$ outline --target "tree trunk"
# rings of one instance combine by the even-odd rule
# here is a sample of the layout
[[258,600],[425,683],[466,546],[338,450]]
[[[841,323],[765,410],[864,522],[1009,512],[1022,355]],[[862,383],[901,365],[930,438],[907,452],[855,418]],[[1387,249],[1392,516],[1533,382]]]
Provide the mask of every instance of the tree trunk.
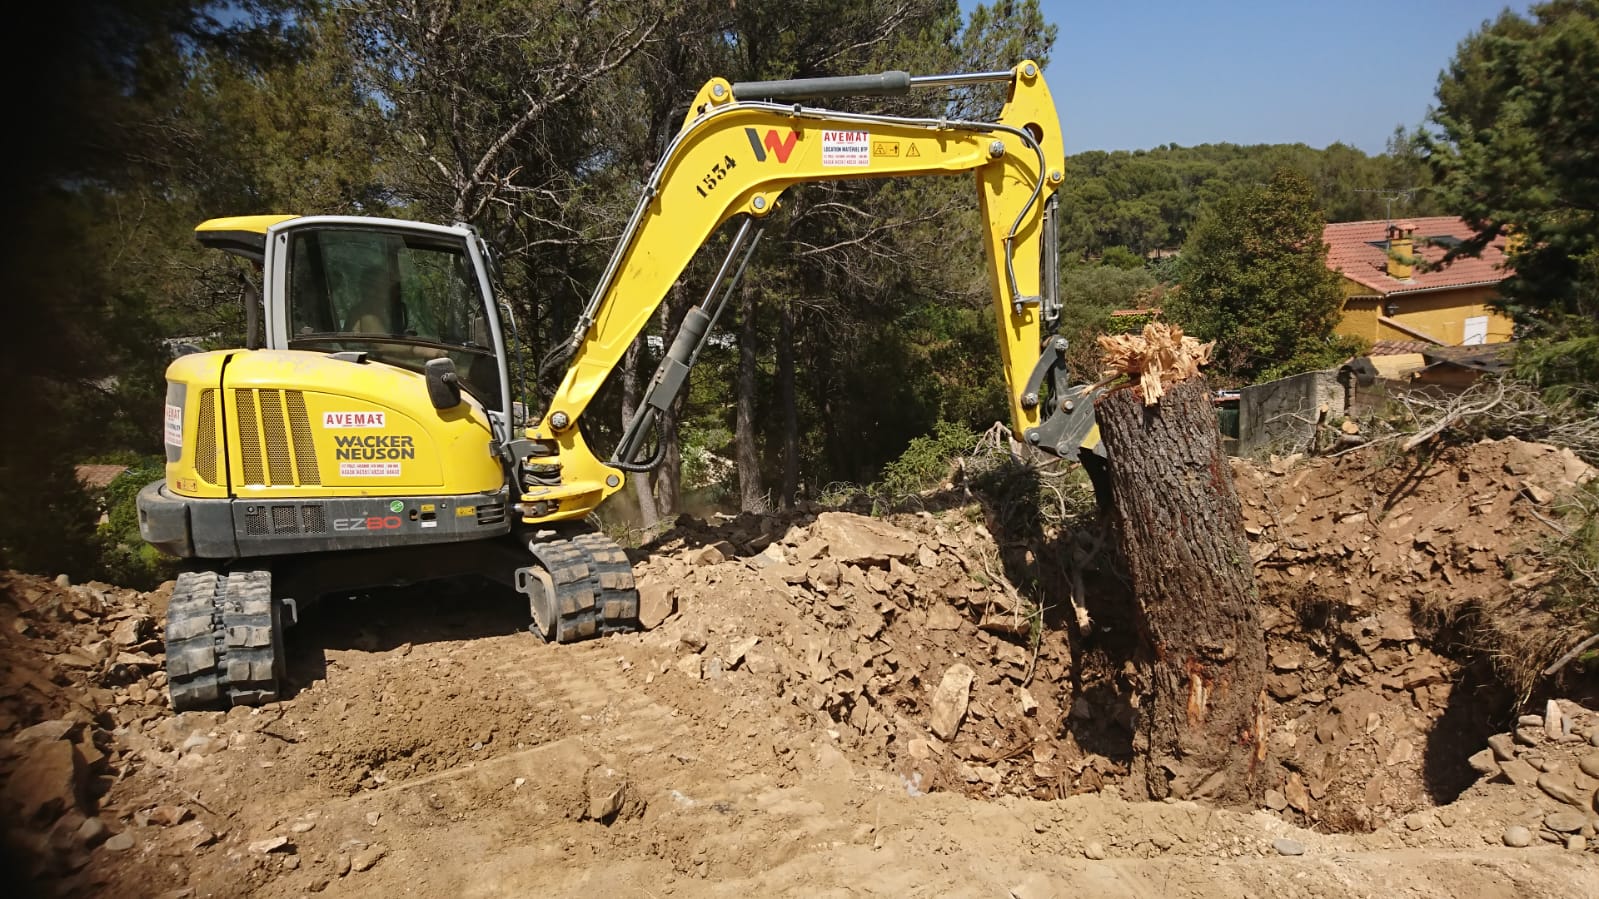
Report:
[[741,511],[766,512],[757,442],[757,424],[755,420],[755,402],[757,366],[756,287],[747,283],[740,289],[740,315],[739,360],[736,391],[735,454],[741,501]]
[[[663,460],[655,475],[659,515],[670,518],[681,509],[681,460],[678,419],[689,389],[686,384],[684,390],[661,416],[657,426],[659,440],[664,448]],[[669,290],[665,304],[665,345],[669,347],[693,301],[679,282]]]
[[[643,378],[641,370],[643,366],[645,340],[639,339],[629,349],[623,359],[624,370],[621,401],[623,426],[631,422],[637,412],[641,398]],[[639,511],[641,526],[646,529],[654,528],[659,521],[653,495],[651,474],[647,472],[634,472],[629,474]]]
[[792,305],[785,303],[780,312],[780,328],[777,363],[780,400],[783,412],[782,439],[782,463],[783,467],[781,497],[782,508],[789,511],[795,507],[798,489],[798,470],[799,436],[794,364],[794,321]]
[[1141,772],[1151,797],[1207,798],[1227,804],[1253,804],[1261,797],[1266,744],[1264,710],[1265,644],[1239,503],[1204,379],[1196,376],[1171,387],[1155,406],[1146,407],[1135,389],[1114,390],[1096,403],[1096,415],[1109,459],[1115,532],[1130,573],[1145,644],[1150,653],[1147,689],[1140,699],[1135,740],[1135,776]]

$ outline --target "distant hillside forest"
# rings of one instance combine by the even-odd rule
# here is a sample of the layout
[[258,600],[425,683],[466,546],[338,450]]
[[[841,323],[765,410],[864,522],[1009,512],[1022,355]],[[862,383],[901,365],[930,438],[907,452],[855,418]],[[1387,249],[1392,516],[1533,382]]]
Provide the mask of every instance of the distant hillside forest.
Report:
[[[79,0],[16,11],[10,114],[27,132],[11,142],[3,194],[12,224],[6,246],[8,418],[27,435],[3,442],[0,488],[13,512],[0,527],[0,564],[46,571],[94,571],[109,544],[128,549],[131,518],[115,516],[95,534],[96,507],[73,480],[76,462],[138,463],[142,478],[158,474],[165,367],[174,338],[212,349],[239,345],[248,266],[197,246],[191,229],[209,217],[275,212],[364,214],[472,224],[502,252],[498,291],[517,321],[525,358],[536,359],[569,327],[600,273],[643,183],[699,86],[716,74],[737,81],[907,70],[914,74],[990,70],[1050,56],[1057,32],[1034,0],[980,4],[964,16],[955,0],[634,0],[141,0]],[[920,434],[981,430],[1005,412],[970,179],[925,178],[809,185],[789,192],[707,354],[663,430],[665,463],[630,500],[646,524],[682,509],[691,496],[745,510],[788,505],[838,482],[870,483]],[[1596,204],[1547,222],[1474,186],[1517,197],[1578,173],[1599,144],[1580,124],[1540,125],[1538,108],[1494,109],[1479,89],[1506,75],[1505,48],[1563,29],[1560,40],[1590,41],[1595,3],[1567,1],[1526,20],[1512,15],[1493,26],[1505,41],[1470,40],[1441,82],[1438,116],[1397,129],[1385,153],[1372,156],[1348,146],[1179,146],[1071,156],[1061,203],[1067,334],[1080,375],[1095,374],[1094,340],[1114,308],[1159,302],[1180,321],[1183,248],[1227,244],[1225,208],[1258,210],[1282,229],[1244,235],[1260,259],[1300,268],[1279,283],[1302,283],[1315,264],[1321,221],[1460,213],[1492,236],[1520,226],[1550,270],[1524,311],[1579,314],[1592,302],[1584,264],[1576,235]],[[659,342],[640,341],[590,417],[591,442],[607,448],[657,362]],[[848,108],[973,118],[994,113],[1003,97],[984,86],[840,103]],[[1244,378],[1319,363],[1350,349],[1324,333],[1306,333],[1223,377]],[[669,295],[649,334],[669,335],[708,284],[728,237],[716,236]],[[1523,123],[1502,148],[1483,150],[1485,115]],[[1070,131],[1074,96],[1093,85],[1051,85]],[[1491,162],[1513,152],[1527,158],[1522,184]],[[528,396],[547,396],[557,373],[529,373]],[[1262,278],[1246,258],[1239,279]],[[1226,329],[1227,316],[1194,317]],[[1535,83],[1568,83],[1570,71]]]

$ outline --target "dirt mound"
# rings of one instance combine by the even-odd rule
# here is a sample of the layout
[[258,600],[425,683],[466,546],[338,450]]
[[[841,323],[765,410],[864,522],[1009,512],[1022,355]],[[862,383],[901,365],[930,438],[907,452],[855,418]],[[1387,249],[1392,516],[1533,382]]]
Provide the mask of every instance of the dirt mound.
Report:
[[[1299,824],[1333,831],[1372,831],[1452,800],[1479,776],[1466,762],[1522,698],[1504,679],[1559,654],[1575,640],[1538,595],[1537,537],[1555,497],[1592,477],[1591,469],[1569,453],[1512,439],[1454,448],[1426,461],[1368,453],[1330,459],[1235,465],[1268,631],[1274,772],[1266,806]],[[1133,671],[1095,636],[1075,655],[1064,630],[1041,630],[1038,612],[1004,576],[998,548],[975,507],[877,521],[838,513],[782,518],[745,515],[713,526],[690,521],[639,557],[646,606],[681,610],[650,638],[678,657],[661,675],[715,682],[717,695],[765,696],[791,720],[821,727],[843,756],[898,772],[909,789],[1049,798],[1099,790],[1123,775],[1131,746]],[[1516,666],[1494,668],[1483,642],[1513,633]]]
[[1516,655],[1546,660],[1575,642],[1540,603],[1537,545],[1553,498],[1589,473],[1549,448],[1504,441],[1448,450],[1422,463],[1377,454],[1236,468],[1269,634],[1272,778],[1265,809],[1240,812],[1190,802],[1130,803],[1121,783],[1132,746],[1135,636],[1108,552],[1088,578],[1093,633],[1069,639],[1063,597],[1012,535],[989,533],[992,512],[971,504],[880,520],[834,512],[682,522],[663,541],[634,554],[649,632],[556,648],[527,634],[525,600],[461,583],[379,593],[315,607],[291,634],[287,698],[261,709],[173,716],[166,703],[158,633],[166,596],[7,574],[0,606],[0,769],[7,838],[25,871],[63,895],[241,894],[701,894],[718,891],[786,895],[906,894],[949,878],[949,892],[1047,895],[1091,884],[1104,895],[1368,895],[1402,866],[1432,895],[1568,894],[1594,855],[1566,851],[1529,866],[1510,844],[1594,847],[1599,720],[1586,696],[1528,706],[1499,663],[1481,648],[1501,634]]

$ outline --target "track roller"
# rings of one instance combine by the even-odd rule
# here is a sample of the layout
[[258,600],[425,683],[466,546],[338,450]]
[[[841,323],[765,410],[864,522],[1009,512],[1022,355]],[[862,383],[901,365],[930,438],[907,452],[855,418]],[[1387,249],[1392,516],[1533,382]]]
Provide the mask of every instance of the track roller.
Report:
[[517,588],[529,597],[534,631],[550,642],[566,643],[610,633],[638,629],[639,600],[630,564],[623,549],[602,534],[592,533],[565,540],[534,543],[529,548],[539,564],[517,570]]
[[251,706],[278,700],[286,665],[281,611],[271,594],[271,573],[265,570],[247,569],[226,573],[190,571],[179,576],[168,606],[166,632],[166,660],[172,704],[175,711],[222,708],[231,705]]

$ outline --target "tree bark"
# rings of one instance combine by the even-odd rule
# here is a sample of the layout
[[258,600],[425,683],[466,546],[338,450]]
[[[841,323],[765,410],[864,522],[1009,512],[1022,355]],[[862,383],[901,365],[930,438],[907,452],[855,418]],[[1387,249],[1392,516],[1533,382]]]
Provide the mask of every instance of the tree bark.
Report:
[[[624,369],[621,402],[622,420],[625,425],[631,422],[638,410],[643,388],[642,372],[645,340],[639,338],[628,350],[623,359]],[[643,528],[650,529],[656,526],[658,519],[653,493],[651,472],[635,472],[629,474],[640,515],[640,523]]]
[[794,509],[797,498],[798,480],[799,433],[796,389],[795,384],[794,319],[792,306],[785,302],[781,309],[779,340],[777,357],[779,396],[783,411],[782,438],[782,474],[781,505],[784,510]]
[[1114,528],[1130,573],[1148,658],[1148,682],[1139,702],[1135,740],[1135,777],[1141,773],[1151,797],[1206,798],[1227,804],[1253,804],[1261,799],[1266,744],[1264,710],[1265,644],[1239,503],[1204,378],[1190,378],[1171,387],[1155,406],[1146,407],[1135,389],[1117,389],[1098,400],[1095,413],[1110,462]]
[[746,282],[740,289],[739,361],[736,388],[735,453],[741,500],[741,511],[766,512],[756,435],[755,404],[757,364],[756,287]]
[[[659,515],[670,518],[681,509],[681,456],[679,438],[679,417],[688,392],[686,384],[683,391],[660,418],[658,425],[658,438],[664,448],[663,460],[655,475]],[[688,310],[694,303],[679,281],[669,290],[665,303],[665,327],[663,332],[668,347],[680,328]]]

